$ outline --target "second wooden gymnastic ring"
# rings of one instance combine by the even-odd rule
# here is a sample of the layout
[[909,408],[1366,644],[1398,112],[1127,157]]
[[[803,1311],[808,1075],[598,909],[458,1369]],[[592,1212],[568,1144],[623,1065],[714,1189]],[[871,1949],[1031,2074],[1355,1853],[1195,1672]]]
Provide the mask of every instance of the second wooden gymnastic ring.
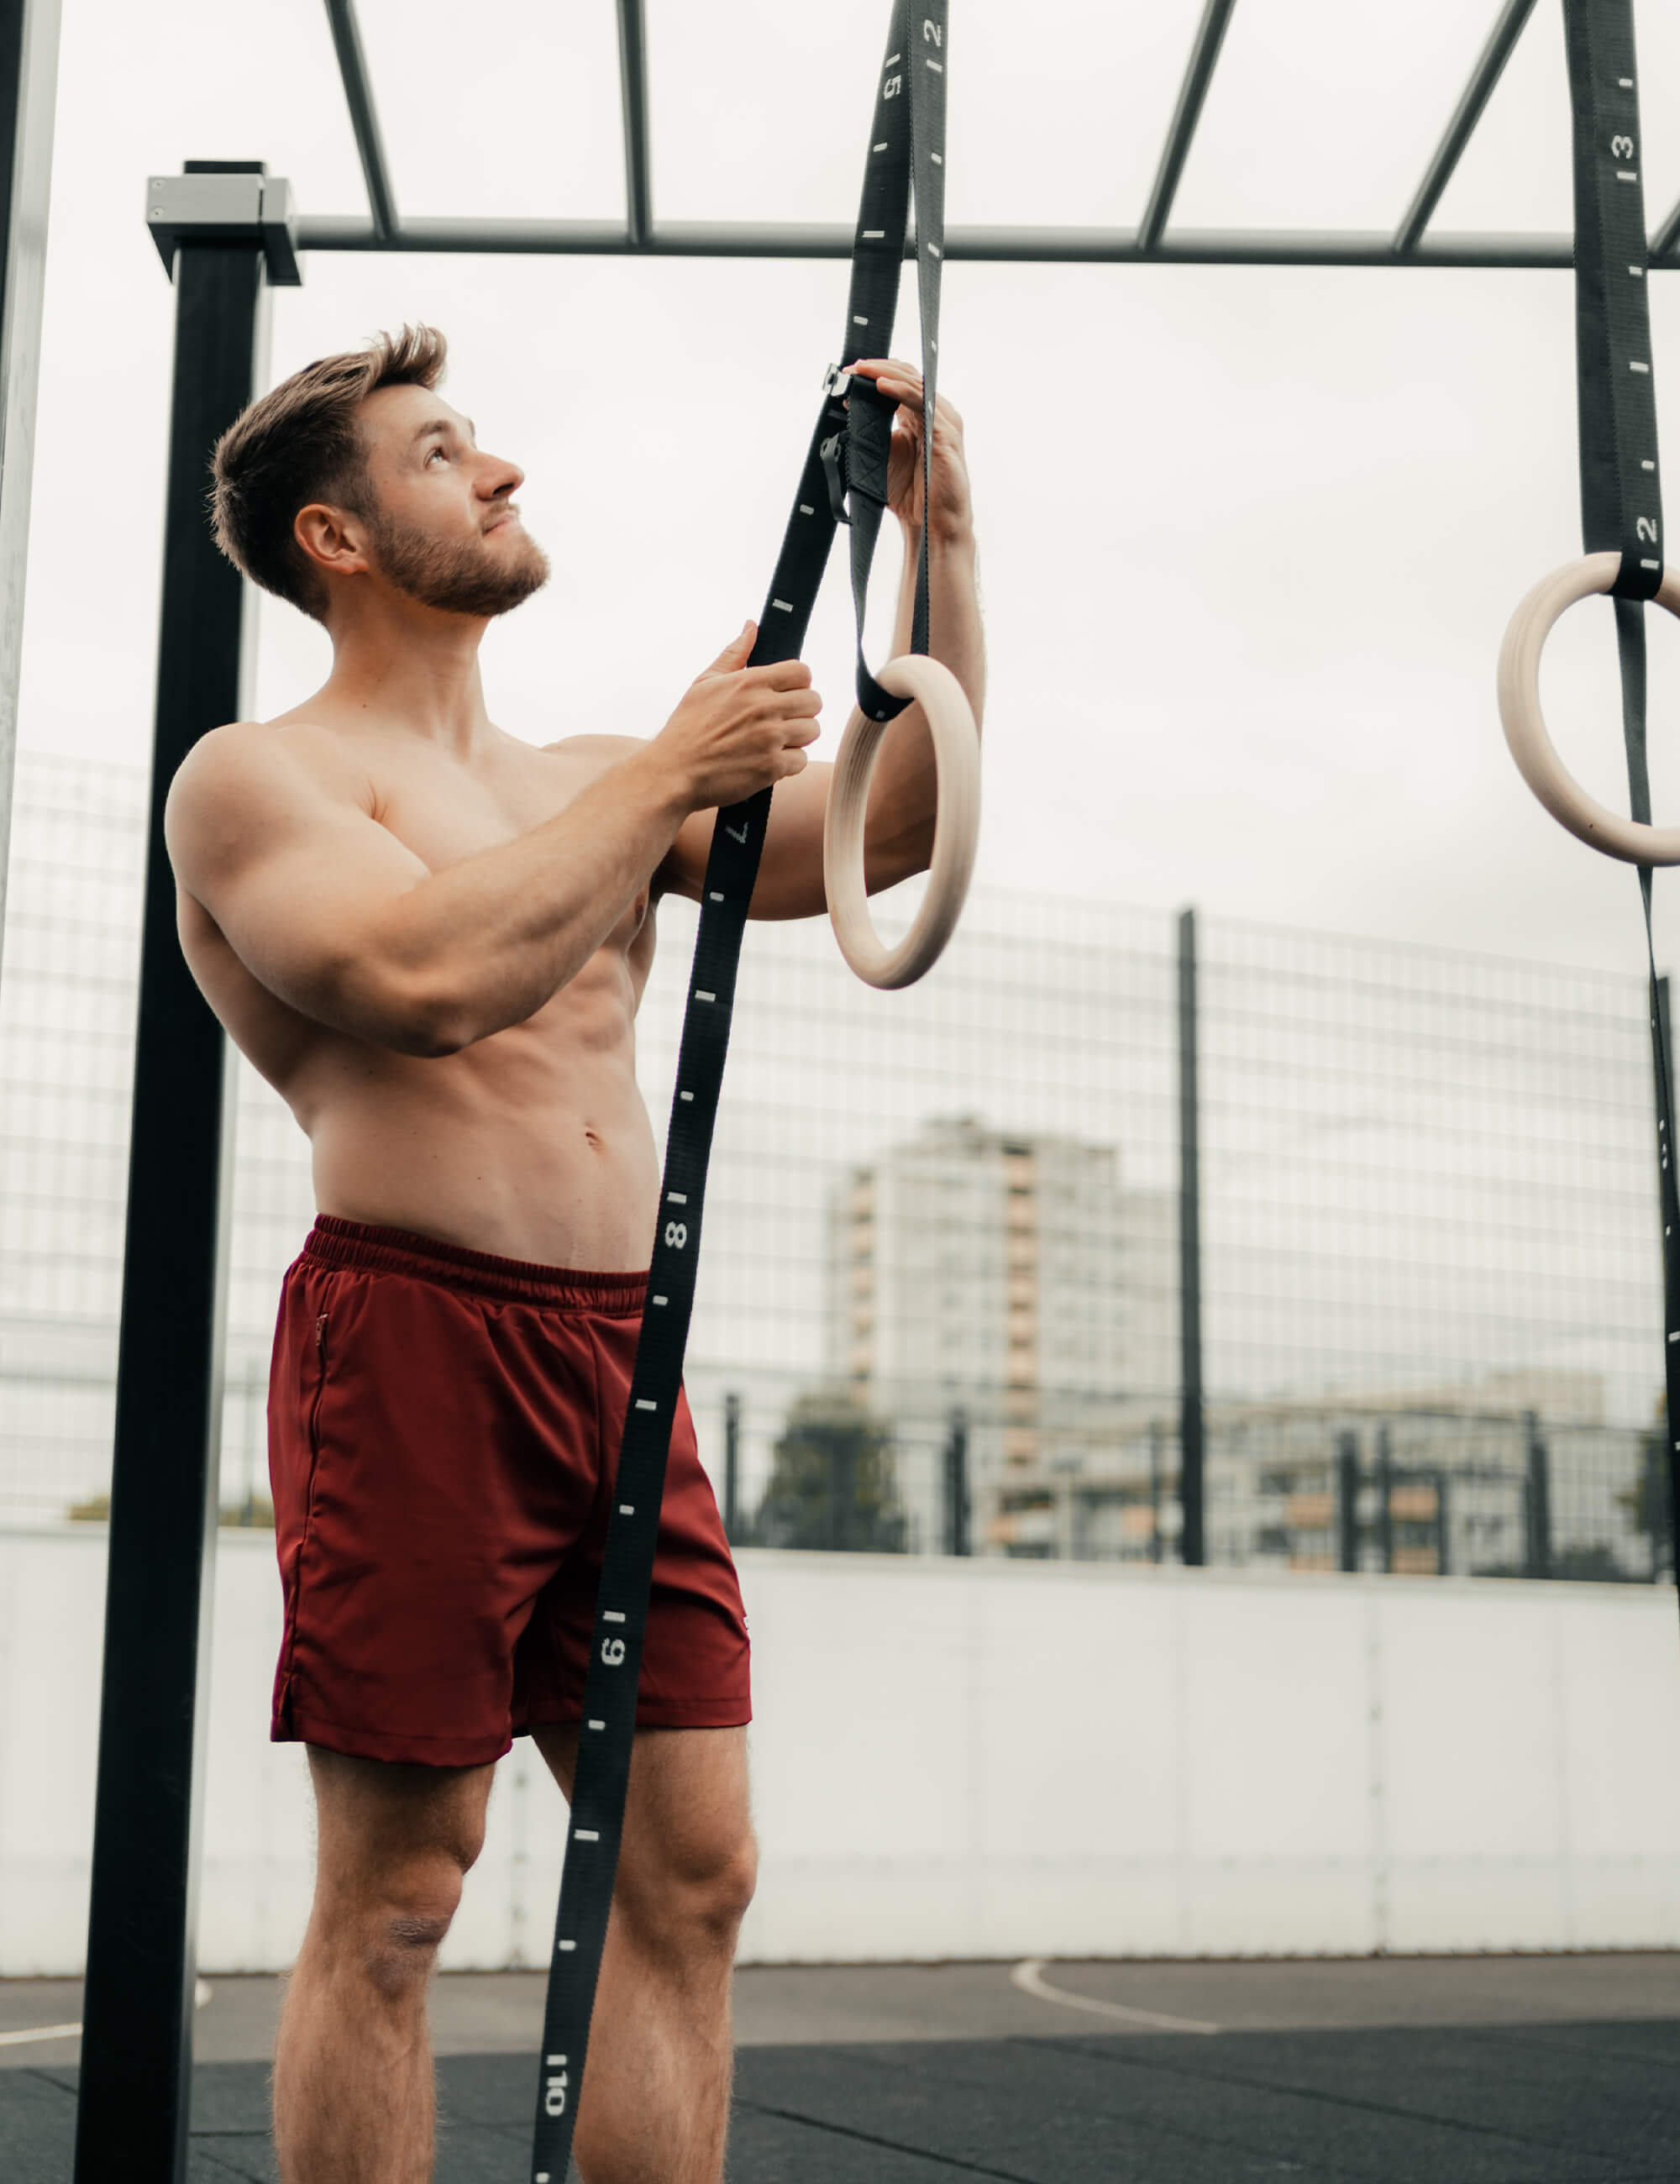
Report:
[[824,839],[825,883],[830,916],[843,955],[857,976],[879,989],[899,989],[920,978],[936,962],[956,925],[965,899],[976,850],[980,808],[979,734],[965,692],[951,670],[925,655],[904,655],[888,662],[875,677],[884,690],[921,704],[932,738],[937,774],[937,805],[928,889],[910,930],[889,950],[876,934],[868,909],[865,853],[865,823],[871,777],[882,739],[892,725],[855,716],[840,744],[827,802]]
[[[1649,866],[1680,864],[1680,827],[1659,827],[1638,822],[1599,805],[1570,775],[1552,744],[1541,710],[1538,677],[1541,655],[1549,629],[1569,606],[1592,594],[1610,592],[1622,566],[1621,554],[1608,551],[1580,558],[1544,577],[1521,602],[1508,627],[1500,652],[1498,675],[1499,705],[1505,738],[1520,771],[1538,800],[1564,827],[1593,848],[1627,862]],[[1655,602],[1680,616],[1680,572],[1666,568]]]

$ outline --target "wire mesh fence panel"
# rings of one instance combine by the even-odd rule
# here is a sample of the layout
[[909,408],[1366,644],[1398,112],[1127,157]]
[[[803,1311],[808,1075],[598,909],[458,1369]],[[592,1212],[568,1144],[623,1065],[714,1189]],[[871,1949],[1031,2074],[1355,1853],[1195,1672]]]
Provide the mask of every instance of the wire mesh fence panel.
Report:
[[[1171,1560],[1180,1540],[1180,1034],[1177,917],[1160,911],[979,892],[943,962],[910,993],[878,994],[850,977],[823,921],[749,929],[712,1171],[687,1379],[704,1458],[737,1540],[878,1552]],[[1656,1433],[1661,1336],[1644,990],[1635,980],[1216,921],[1199,931],[1202,1244],[1209,1559],[1316,1568],[1647,1579],[1672,1567]],[[26,753],[19,756],[0,1028],[0,1518],[100,1513],[108,1475],[146,796],[143,776]],[[222,1500],[227,1521],[267,1521],[264,1389],[278,1285],[313,1214],[308,1147],[281,1100],[241,1066],[224,1400]],[[669,1113],[694,907],[669,900],[638,1027],[638,1070],[658,1136]],[[884,932],[904,923],[915,884],[875,905]]]

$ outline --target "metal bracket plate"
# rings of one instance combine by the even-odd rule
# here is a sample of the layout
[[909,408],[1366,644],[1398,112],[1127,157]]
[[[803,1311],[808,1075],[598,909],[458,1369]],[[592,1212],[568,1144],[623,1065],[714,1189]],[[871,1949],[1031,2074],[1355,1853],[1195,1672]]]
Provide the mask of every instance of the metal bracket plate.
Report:
[[150,177],[147,185],[147,224],[166,270],[173,280],[176,250],[182,243],[196,241],[252,243],[263,248],[270,285],[292,287],[303,285],[297,249],[296,218],[289,181],[253,173],[211,173]]

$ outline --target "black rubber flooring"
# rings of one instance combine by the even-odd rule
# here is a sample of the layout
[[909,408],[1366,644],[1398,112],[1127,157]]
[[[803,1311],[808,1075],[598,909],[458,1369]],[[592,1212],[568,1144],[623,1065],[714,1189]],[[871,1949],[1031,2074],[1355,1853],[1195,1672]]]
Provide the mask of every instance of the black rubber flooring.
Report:
[[[960,2178],[1010,2179],[1010,2184],[1230,2184],[1285,2177],[1303,2184],[1638,2184],[1680,2178],[1680,2019],[1510,2027],[1246,2032],[1204,2037],[1127,2036],[746,2048],[739,2056],[729,2184],[954,2184]],[[442,2118],[436,2184],[525,2184],[534,2090],[529,2058],[499,2054],[445,2057],[438,2066]],[[275,2175],[266,2136],[266,2065],[230,2062],[197,2069],[190,2184],[269,2183]],[[43,2066],[0,2075],[0,2174],[8,2184],[70,2184],[75,2070]]]

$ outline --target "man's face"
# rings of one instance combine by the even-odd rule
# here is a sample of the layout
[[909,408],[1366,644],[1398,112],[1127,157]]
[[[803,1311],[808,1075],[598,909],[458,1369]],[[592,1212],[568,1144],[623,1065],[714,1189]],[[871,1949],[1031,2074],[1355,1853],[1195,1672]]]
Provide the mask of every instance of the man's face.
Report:
[[547,582],[550,566],[543,550],[525,529],[512,496],[525,478],[518,466],[477,448],[472,423],[434,393],[413,385],[380,388],[361,406],[360,422],[368,449],[367,471],[372,491],[365,521],[380,571],[398,591],[426,606],[473,617],[493,616],[515,607]]

